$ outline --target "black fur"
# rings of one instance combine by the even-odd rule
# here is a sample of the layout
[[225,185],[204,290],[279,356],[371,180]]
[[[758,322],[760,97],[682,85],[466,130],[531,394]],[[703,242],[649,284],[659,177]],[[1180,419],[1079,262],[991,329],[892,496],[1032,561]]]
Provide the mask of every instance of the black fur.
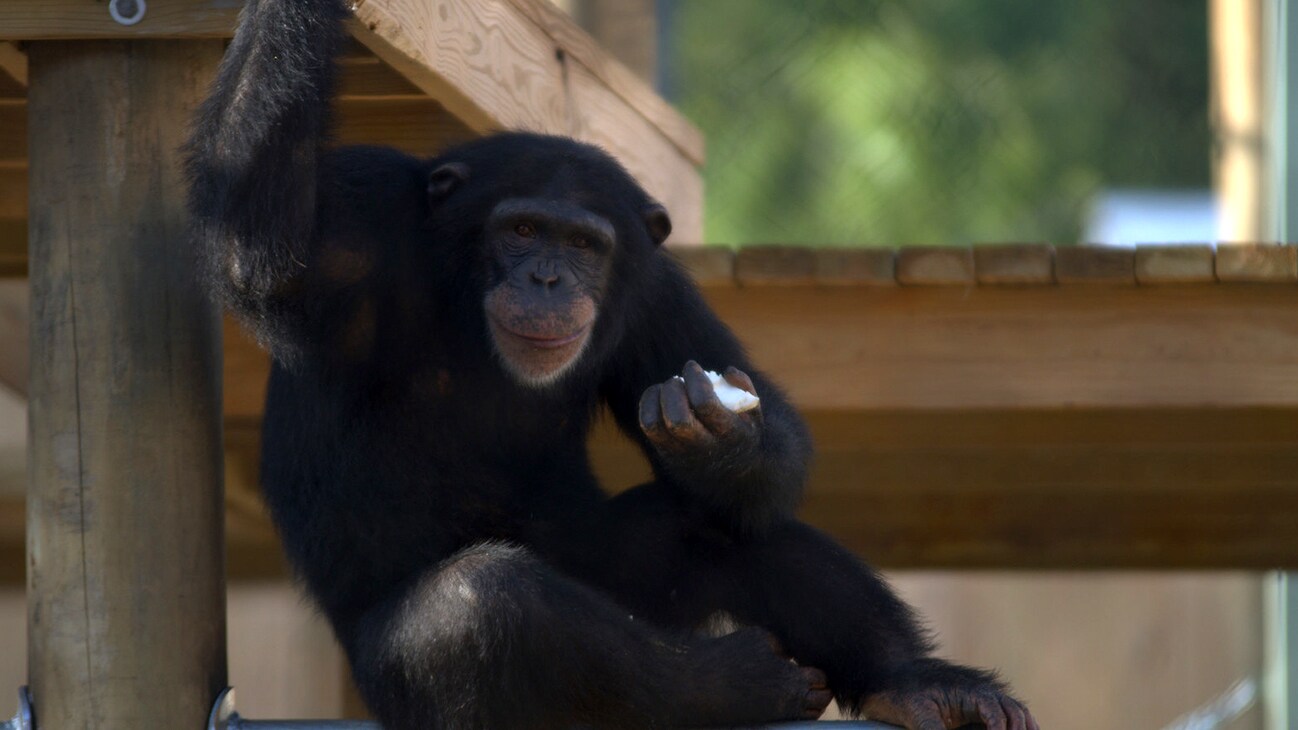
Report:
[[[908,610],[876,575],[827,538],[793,520],[811,450],[804,425],[777,388],[753,369],[738,344],[656,242],[668,224],[637,184],[603,152],[570,140],[526,134],[492,136],[424,161],[379,148],[328,149],[327,105],[344,9],[336,0],[251,0],[187,150],[195,233],[212,288],[275,355],[265,416],[263,478],[266,496],[290,559],[337,632],[365,699],[387,728],[652,727],[768,721],[802,716],[813,690],[805,674],[775,654],[761,632],[746,631],[717,640],[690,633],[718,610],[771,632],[798,662],[825,670],[833,694],[851,710],[875,695],[934,686],[990,688],[991,677],[926,658],[930,648]],[[502,368],[487,336],[482,301],[492,271],[481,228],[496,200],[529,196],[573,202],[613,223],[617,240],[589,346],[574,367],[545,388],[522,385]],[[717,371],[733,365],[751,374],[763,401],[758,447],[672,460],[659,456],[637,424],[637,403],[647,388],[676,374],[688,359]],[[592,420],[604,405],[652,460],[658,480],[610,500],[603,495],[588,465],[585,442]],[[429,204],[429,175],[450,162],[469,173],[438,176]]]

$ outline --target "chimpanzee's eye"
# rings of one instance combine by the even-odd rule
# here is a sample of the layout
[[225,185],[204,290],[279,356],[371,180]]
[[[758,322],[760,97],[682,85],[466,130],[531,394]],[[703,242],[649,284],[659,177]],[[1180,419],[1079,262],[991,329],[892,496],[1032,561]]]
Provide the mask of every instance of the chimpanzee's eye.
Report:
[[536,235],[536,229],[530,223],[519,223],[514,228],[514,232],[519,236],[525,238],[534,238]]
[[588,248],[591,244],[589,239],[584,236],[579,235],[571,237],[570,241],[571,245],[577,248]]

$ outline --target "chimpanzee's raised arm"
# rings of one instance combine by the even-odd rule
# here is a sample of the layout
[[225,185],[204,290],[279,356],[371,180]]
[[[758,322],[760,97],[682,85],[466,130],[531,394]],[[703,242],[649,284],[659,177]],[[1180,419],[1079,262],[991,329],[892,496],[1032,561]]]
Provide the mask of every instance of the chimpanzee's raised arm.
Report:
[[[419,228],[403,219],[421,217],[426,209],[421,163],[394,151],[377,149],[326,150],[335,58],[344,38],[341,22],[348,12],[341,0],[249,0],[209,97],[199,112],[187,151],[191,213],[207,276],[216,295],[282,360],[293,360],[310,343],[336,353],[341,345],[332,335],[352,318],[339,308],[338,294],[356,286],[381,263],[374,247],[384,228],[401,224],[406,232]],[[370,301],[361,313],[371,317],[376,305]]]

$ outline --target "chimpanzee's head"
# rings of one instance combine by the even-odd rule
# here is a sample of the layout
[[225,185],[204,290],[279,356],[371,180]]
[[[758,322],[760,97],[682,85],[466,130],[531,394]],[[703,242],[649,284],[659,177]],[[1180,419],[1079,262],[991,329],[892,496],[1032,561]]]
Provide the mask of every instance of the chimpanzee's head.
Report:
[[492,347],[505,368],[518,382],[538,388],[554,382],[581,360],[593,341],[610,335],[611,327],[600,327],[601,317],[618,304],[619,291],[670,233],[671,223],[665,208],[651,199],[618,163],[599,149],[564,138],[518,133],[494,136],[454,149],[435,161],[427,183],[433,227],[461,230],[467,244],[480,251],[483,276],[481,303]]

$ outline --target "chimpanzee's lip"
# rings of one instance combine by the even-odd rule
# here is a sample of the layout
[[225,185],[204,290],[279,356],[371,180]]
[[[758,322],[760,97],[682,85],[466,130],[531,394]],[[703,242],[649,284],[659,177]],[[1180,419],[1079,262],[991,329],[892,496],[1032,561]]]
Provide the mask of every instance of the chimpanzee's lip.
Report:
[[525,342],[531,346],[543,349],[557,349],[574,343],[582,339],[589,330],[589,324],[584,325],[574,332],[569,334],[557,336],[551,336],[522,333],[508,327],[493,317],[494,324],[503,331]]

